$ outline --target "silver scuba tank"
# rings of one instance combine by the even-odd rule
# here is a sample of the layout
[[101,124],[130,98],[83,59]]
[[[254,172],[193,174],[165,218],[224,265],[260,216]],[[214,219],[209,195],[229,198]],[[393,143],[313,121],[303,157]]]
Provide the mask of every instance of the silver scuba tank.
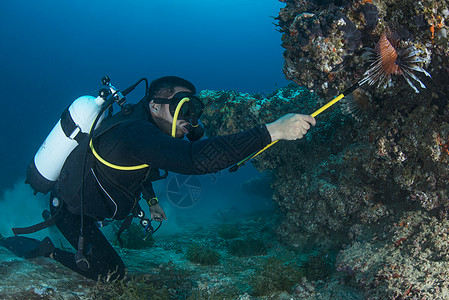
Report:
[[[60,118],[37,152],[29,166],[28,166],[26,183],[30,184],[36,193],[39,192],[46,194],[50,189],[59,176],[62,168],[67,158],[79,143],[80,139],[86,134],[89,133],[94,121],[100,112],[102,104],[106,101],[101,97],[85,96],[81,96],[74,101],[62,114]],[[97,125],[99,125],[104,116],[100,117]]]

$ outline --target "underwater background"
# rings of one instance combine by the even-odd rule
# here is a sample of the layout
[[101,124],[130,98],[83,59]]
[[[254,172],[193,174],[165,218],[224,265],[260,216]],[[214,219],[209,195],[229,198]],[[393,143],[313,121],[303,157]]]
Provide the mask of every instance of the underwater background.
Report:
[[[91,282],[47,259],[22,260],[0,247],[0,299],[53,299],[449,299],[449,37],[449,0],[337,0],[171,1],[71,1],[3,1],[0,5],[0,86],[2,90],[1,130],[0,233],[9,236],[11,226],[25,226],[41,221],[41,211],[48,207],[48,196],[36,195],[23,183],[26,166],[65,108],[82,94],[96,95],[102,76],[108,75],[116,87],[123,89],[145,76],[150,80],[166,75],[177,75],[193,81],[205,106],[202,121],[208,136],[228,134],[273,121],[289,112],[310,114],[341,93],[344,99],[317,117],[317,124],[301,141],[281,141],[233,174],[226,170],[205,176],[186,176],[171,174],[166,180],[155,183],[155,190],[169,218],[154,235],[145,237],[136,223],[123,234],[125,245],[120,249],[115,237],[119,221],[102,229],[130,270],[125,281],[111,283]],[[49,228],[33,235],[39,238],[50,235],[55,243],[66,249],[67,244],[54,229]],[[144,93],[140,86],[127,99],[137,102]]]
[[[3,105],[0,116],[4,129],[0,134],[1,160],[0,189],[12,186],[19,176],[24,176],[24,171],[34,153],[58,119],[62,111],[78,97],[85,94],[96,95],[103,76],[108,75],[117,88],[125,88],[145,76],[150,80],[172,74],[186,78],[194,83],[198,89],[233,90],[258,93],[272,92],[275,88],[286,84],[282,70],[282,49],[280,45],[280,34],[272,23],[282,3],[268,0],[258,1],[203,1],[199,0],[189,1],[174,0],[164,1],[97,1],[7,1],[1,2],[0,35],[1,44],[0,51],[0,86],[2,91]],[[144,92],[137,90],[129,97],[136,102]]]

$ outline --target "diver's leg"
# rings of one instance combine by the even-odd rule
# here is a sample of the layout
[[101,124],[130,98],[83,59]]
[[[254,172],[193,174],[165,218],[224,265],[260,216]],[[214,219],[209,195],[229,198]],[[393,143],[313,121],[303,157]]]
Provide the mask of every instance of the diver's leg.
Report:
[[[84,221],[84,243],[85,255],[89,264],[88,270],[83,270],[78,267],[75,261],[75,254],[70,252],[55,248],[50,257],[76,272],[84,276],[94,280],[102,279],[103,280],[112,280],[124,277],[125,271],[125,266],[120,257],[102,233],[93,219],[89,217],[85,216]],[[77,249],[80,231],[80,216],[72,214],[64,207],[62,207],[61,215],[56,222],[56,226],[73,247]],[[52,206],[52,214],[56,209]]]

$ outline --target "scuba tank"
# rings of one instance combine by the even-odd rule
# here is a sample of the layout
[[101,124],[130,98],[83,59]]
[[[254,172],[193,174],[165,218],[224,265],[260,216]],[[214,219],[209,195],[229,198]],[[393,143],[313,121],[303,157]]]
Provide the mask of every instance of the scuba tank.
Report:
[[60,118],[35,155],[27,169],[26,181],[34,190],[35,194],[39,192],[46,194],[52,187],[58,178],[62,168],[67,158],[74,149],[78,146],[82,139],[88,136],[93,126],[99,125],[104,117],[105,108],[103,106],[107,98],[111,93],[117,103],[122,104],[120,101],[125,97],[111,85],[109,77],[106,76],[102,78],[102,83],[109,89],[100,89],[98,97],[88,96],[82,96],[76,99],[62,114]]
[[100,96],[96,97],[90,96],[81,96],[74,101],[62,114],[60,118],[35,155],[27,170],[27,176],[26,183],[30,184],[36,193],[39,192],[46,194],[51,188],[58,178],[62,168],[67,158],[79,143],[80,139],[89,132],[94,121],[100,111],[102,104],[106,101]]

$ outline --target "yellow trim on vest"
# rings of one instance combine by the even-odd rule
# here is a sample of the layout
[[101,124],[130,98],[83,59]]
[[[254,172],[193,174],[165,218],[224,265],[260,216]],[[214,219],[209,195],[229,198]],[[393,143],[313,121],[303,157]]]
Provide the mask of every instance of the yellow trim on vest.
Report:
[[103,164],[109,167],[114,169],[127,171],[138,170],[143,169],[149,167],[149,165],[145,164],[138,165],[134,166],[121,166],[113,164],[105,160],[98,154],[94,148],[92,139],[91,138],[89,145],[91,149],[93,154],[96,158],[99,161]]

